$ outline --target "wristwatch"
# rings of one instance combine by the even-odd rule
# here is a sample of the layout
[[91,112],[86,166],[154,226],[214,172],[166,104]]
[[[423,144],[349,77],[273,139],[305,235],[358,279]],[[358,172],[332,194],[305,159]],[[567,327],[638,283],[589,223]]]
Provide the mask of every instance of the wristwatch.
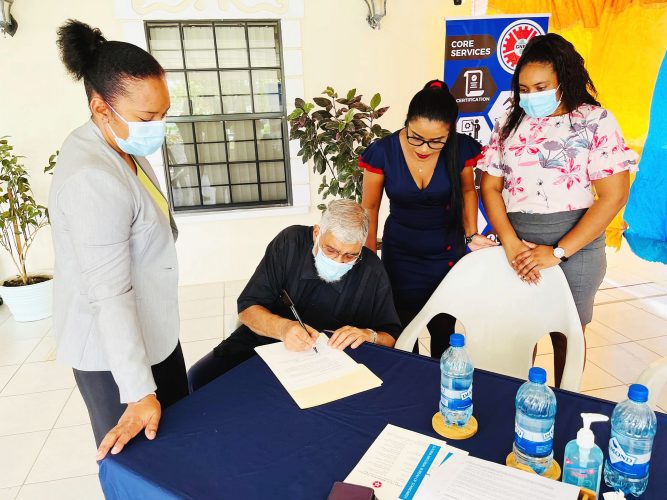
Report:
[[565,256],[565,251],[562,247],[554,246],[553,250],[553,254],[556,258],[560,259],[561,262],[567,262],[569,258]]
[[469,236],[465,236],[465,244],[468,245],[471,243],[474,237],[474,236],[478,235],[477,231]]
[[375,344],[377,343],[377,339],[378,335],[376,331],[372,329],[368,328],[367,330],[370,332],[372,337],[371,340],[372,343]]

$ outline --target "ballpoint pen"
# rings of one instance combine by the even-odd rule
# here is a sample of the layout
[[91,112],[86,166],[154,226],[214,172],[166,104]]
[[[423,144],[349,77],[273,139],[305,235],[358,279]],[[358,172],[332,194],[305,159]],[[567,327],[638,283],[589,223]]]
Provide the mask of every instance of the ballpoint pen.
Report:
[[[280,294],[280,298],[284,305],[288,306],[296,320],[297,320],[306,332],[310,335],[299,315],[295,308],[294,304],[292,300],[288,294],[286,290],[283,289]],[[313,350],[318,353],[317,347],[313,344]]]

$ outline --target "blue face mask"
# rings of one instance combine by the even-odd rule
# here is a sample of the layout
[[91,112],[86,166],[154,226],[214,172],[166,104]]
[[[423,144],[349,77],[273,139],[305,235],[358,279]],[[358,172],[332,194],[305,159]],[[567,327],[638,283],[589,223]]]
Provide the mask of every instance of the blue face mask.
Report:
[[119,148],[126,153],[131,155],[143,157],[151,154],[158,150],[164,142],[165,136],[165,120],[160,120],[144,122],[129,122],[122,117],[114,108],[109,105],[113,112],[128,125],[129,133],[127,139],[122,139],[117,136],[109,124],[107,124]]
[[556,99],[556,94],[557,88],[539,92],[531,93],[520,93],[520,99],[519,106],[525,111],[527,115],[533,118],[541,118],[551,115],[558,107],[561,101]]
[[346,273],[350,271],[356,262],[348,263],[339,263],[326,256],[319,245],[319,235],[315,243],[318,250],[317,254],[314,255],[316,269],[320,278],[326,282],[335,282],[340,280]]

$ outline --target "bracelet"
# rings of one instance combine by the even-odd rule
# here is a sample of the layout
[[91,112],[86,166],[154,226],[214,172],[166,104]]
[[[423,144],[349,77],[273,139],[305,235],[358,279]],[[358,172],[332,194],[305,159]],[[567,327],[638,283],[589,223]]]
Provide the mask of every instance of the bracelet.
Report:
[[378,335],[376,331],[372,329],[368,328],[367,330],[370,331],[372,336],[371,343],[376,344]]
[[469,236],[465,236],[465,244],[468,245],[471,243],[474,237],[480,233],[476,232]]

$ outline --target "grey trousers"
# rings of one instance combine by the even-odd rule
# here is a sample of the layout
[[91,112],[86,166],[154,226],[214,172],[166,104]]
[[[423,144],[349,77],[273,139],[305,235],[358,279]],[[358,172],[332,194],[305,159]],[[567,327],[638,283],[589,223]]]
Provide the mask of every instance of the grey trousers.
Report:
[[[96,443],[98,447],[108,431],[114,427],[128,405],[120,403],[120,394],[117,386],[110,371],[84,371],[73,369],[75,380],[84,400],[90,416]],[[187,379],[182,350],[179,342],[175,350],[163,361],[151,367],[154,379],[157,385],[156,396],[163,409],[188,395]]]

